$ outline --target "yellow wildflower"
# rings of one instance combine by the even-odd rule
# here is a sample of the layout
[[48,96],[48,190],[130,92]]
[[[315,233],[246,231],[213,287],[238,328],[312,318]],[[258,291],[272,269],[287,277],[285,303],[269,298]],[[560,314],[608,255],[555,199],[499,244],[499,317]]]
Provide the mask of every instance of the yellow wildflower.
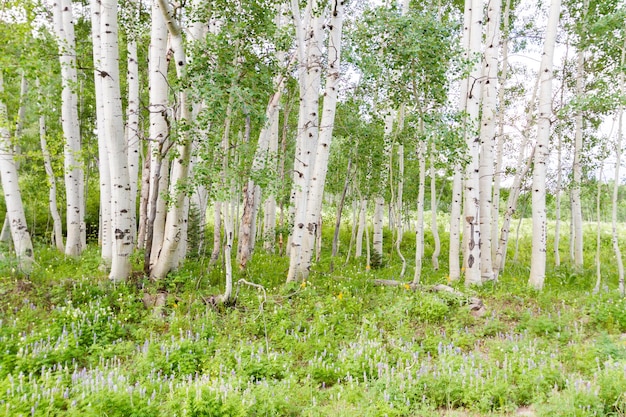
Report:
[[305,288],[307,285],[307,281],[303,281],[300,285],[301,288]]
[[341,292],[337,295],[337,299],[342,300],[343,298],[343,293]]
[[408,290],[410,289],[410,284],[406,283],[405,282],[404,287],[407,291]]

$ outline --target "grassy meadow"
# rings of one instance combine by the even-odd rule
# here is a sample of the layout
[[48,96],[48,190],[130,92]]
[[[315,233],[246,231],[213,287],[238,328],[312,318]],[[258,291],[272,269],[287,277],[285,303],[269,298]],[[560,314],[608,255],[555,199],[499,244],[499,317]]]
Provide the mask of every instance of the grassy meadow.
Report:
[[[329,272],[329,242],[309,281],[285,286],[288,259],[257,252],[247,270],[235,277],[262,285],[263,289],[237,284],[235,306],[214,308],[204,301],[224,288],[221,266],[209,267],[207,258],[191,259],[165,282],[154,283],[137,274],[130,283],[114,286],[99,268],[98,248],[90,248],[81,259],[68,259],[47,246],[36,247],[37,265],[30,278],[19,275],[8,257],[0,263],[0,416],[489,416],[626,416],[626,301],[618,295],[614,258],[608,233],[601,240],[603,284],[600,294],[592,294],[595,278],[595,239],[588,238],[586,269],[578,271],[567,265],[567,239],[562,239],[564,266],[550,268],[545,290],[539,293],[526,288],[531,244],[526,234],[520,241],[517,260],[512,260],[516,242],[511,241],[507,267],[499,282],[469,289],[460,284],[452,284],[467,296],[373,285],[373,278],[398,279],[400,264],[396,254],[385,253],[382,267],[366,270],[363,258],[344,263],[345,253],[335,260],[334,272]],[[425,261],[424,284],[447,283],[446,270],[434,271]],[[474,317],[466,302],[471,295],[483,299],[487,315]],[[143,300],[159,293],[166,296],[165,306],[158,313],[146,307]],[[413,244],[408,233],[404,243],[404,255],[411,260]],[[344,252],[350,235],[346,228],[342,234]],[[332,230],[324,230],[325,243],[330,241]],[[446,268],[446,241],[441,262]],[[142,270],[138,254],[135,269]]]

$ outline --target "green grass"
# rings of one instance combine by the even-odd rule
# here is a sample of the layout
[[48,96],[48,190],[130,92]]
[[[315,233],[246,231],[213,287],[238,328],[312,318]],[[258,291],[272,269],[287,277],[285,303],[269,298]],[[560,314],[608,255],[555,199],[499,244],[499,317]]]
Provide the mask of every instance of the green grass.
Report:
[[[519,262],[509,261],[500,282],[466,290],[460,283],[457,289],[484,299],[488,315],[474,318],[460,299],[446,295],[373,285],[373,278],[397,279],[400,267],[397,255],[383,253],[383,267],[366,272],[363,258],[344,265],[339,259],[332,274],[326,252],[305,284],[283,285],[289,261],[278,256],[256,253],[247,271],[236,276],[265,286],[267,294],[247,286],[238,287],[235,307],[215,309],[204,304],[207,296],[219,293],[224,283],[220,266],[209,271],[206,259],[191,260],[160,284],[139,277],[126,284],[114,286],[99,269],[98,249],[90,248],[80,260],[69,260],[47,247],[37,247],[37,266],[29,279],[18,274],[9,259],[0,264],[0,416],[331,416],[385,416],[506,415],[529,405],[539,416],[618,416],[626,414],[626,301],[617,295],[610,243],[603,245],[605,287],[599,295],[590,294],[595,279],[590,257],[588,269],[576,270],[569,266],[550,267],[545,290],[539,294],[526,286],[528,240],[520,242]],[[142,305],[143,294],[167,291],[167,299],[162,315],[155,315]],[[446,283],[446,270],[433,271],[426,261],[424,276],[425,283]],[[405,256],[410,259],[411,237],[407,234]]]

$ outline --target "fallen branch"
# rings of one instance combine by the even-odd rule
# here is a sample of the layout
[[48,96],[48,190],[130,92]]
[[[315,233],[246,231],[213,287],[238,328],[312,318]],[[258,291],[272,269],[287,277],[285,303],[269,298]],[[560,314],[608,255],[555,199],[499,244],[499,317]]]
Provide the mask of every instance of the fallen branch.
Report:
[[403,282],[395,280],[376,279],[374,281],[374,285],[379,286],[403,286],[414,291],[419,290],[431,292],[443,292],[451,294],[461,299],[465,300],[465,304],[469,306],[470,312],[474,317],[483,317],[486,313],[486,309],[481,299],[473,296],[469,297],[460,291],[453,288],[447,285],[441,284],[430,286],[425,286],[408,282]]

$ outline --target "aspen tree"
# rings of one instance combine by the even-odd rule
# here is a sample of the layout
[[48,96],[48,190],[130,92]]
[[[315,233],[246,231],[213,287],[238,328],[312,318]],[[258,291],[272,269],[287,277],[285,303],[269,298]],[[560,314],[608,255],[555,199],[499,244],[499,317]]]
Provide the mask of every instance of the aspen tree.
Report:
[[552,88],[553,72],[552,72],[557,30],[559,22],[561,0],[556,0],[551,1],[540,69],[540,76],[536,150],[535,148],[532,188],[532,217],[533,223],[531,265],[529,280],[529,285],[538,290],[543,288],[545,279],[547,238],[546,193],[546,181],[547,161],[549,153],[549,144],[552,110]]
[[101,21],[100,34],[101,38],[100,73],[102,80],[102,97],[104,104],[103,121],[102,125],[106,136],[106,147],[109,165],[109,181],[111,192],[111,227],[113,231],[112,239],[112,260],[109,278],[116,282],[125,280],[130,276],[131,268],[130,257],[134,248],[134,235],[133,213],[136,207],[131,206],[130,183],[127,146],[124,130],[124,124],[120,83],[117,12],[118,8],[117,0],[101,0]]
[[67,235],[65,250],[66,255],[77,256],[81,254],[84,249],[85,243],[83,239],[84,223],[84,175],[80,159],[81,143],[78,115],[78,99],[76,89],[78,82],[77,77],[74,26],[71,0],[57,0],[53,5],[54,24],[58,42],[62,82],[62,104],[61,111],[62,127],[65,140],[64,149],[64,162],[65,172]]
[[492,185],[494,174],[494,149],[496,141],[497,99],[499,50],[500,42],[500,22],[501,0],[490,0],[487,6],[487,30],[485,44],[482,92],[482,113],[480,135],[479,194],[480,205],[479,209],[480,217],[480,273],[482,281],[488,281],[493,279],[492,250],[492,230],[493,224],[492,213],[493,205],[497,203],[492,200]]
[[[26,219],[19,186],[17,168],[14,157],[14,152],[8,127],[9,122],[6,104],[0,100],[0,175],[3,193],[7,210],[6,214],[8,218],[10,230],[15,252],[19,263],[20,270],[26,274],[30,274],[34,260],[33,248],[31,238],[27,226]],[[4,93],[3,78],[1,70],[0,73],[0,96]]]

